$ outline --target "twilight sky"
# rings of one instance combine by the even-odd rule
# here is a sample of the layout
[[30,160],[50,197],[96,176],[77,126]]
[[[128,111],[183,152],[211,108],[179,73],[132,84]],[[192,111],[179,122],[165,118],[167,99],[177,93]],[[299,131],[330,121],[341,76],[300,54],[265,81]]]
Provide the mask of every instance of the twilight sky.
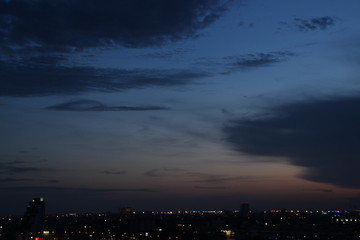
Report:
[[272,0],[71,0],[0,0],[0,199],[0,214],[22,214],[29,199],[42,196],[46,199],[48,212],[92,211],[115,211],[120,207],[131,206],[135,209],[238,209],[241,202],[249,202],[252,208],[349,208],[360,204],[360,29],[360,2],[356,0]]

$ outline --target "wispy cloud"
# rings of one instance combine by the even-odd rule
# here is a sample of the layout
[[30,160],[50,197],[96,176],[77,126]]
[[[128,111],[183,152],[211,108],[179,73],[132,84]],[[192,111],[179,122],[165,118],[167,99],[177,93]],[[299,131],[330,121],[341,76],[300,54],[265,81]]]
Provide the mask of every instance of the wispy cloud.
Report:
[[156,106],[112,106],[106,105],[98,101],[91,100],[87,100],[83,99],[83,100],[68,101],[68,102],[63,103],[47,107],[45,108],[50,110],[71,111],[147,111],[152,110],[150,111],[159,110],[168,110],[170,109],[166,107]]
[[11,161],[0,163],[0,166],[2,164],[11,165],[15,165],[27,163],[27,162],[19,160],[15,160],[17,161]]
[[158,177],[169,176],[186,171],[184,169],[174,168],[155,168],[157,169],[152,169],[144,173],[145,176],[152,177]]
[[9,166],[1,164],[0,165],[0,173],[15,174],[19,173],[32,172],[50,171],[55,170],[53,169],[46,168],[32,167],[25,167],[27,166],[21,167]]
[[200,182],[208,184],[219,184],[231,182],[244,181],[248,182],[249,181],[254,181],[255,179],[254,177],[250,176],[238,176],[220,175],[212,174],[197,172],[187,172],[186,174],[189,176],[197,178],[197,179],[192,181],[196,182]]
[[238,56],[230,56],[225,58],[225,62],[226,61],[228,66],[232,68],[232,70],[237,70],[262,67],[269,66],[273,64],[278,63],[284,61],[288,57],[296,55],[293,52],[289,51],[278,51],[276,52],[262,53],[246,54],[248,55]]
[[0,163],[0,173],[4,174],[8,174],[11,175],[24,173],[35,172],[41,172],[58,171],[58,170],[50,168],[46,168],[35,166],[28,166],[37,162],[14,161],[10,162],[6,162]]
[[207,67],[212,66],[213,71],[218,70],[218,74],[227,74],[239,71],[247,71],[254,70],[260,68],[272,66],[279,63],[283,62],[287,60],[291,57],[296,56],[296,53],[289,51],[274,51],[270,52],[263,52],[253,53],[241,55],[228,56],[221,58],[216,59],[208,58],[199,58],[196,64]]
[[306,31],[323,30],[335,25],[335,20],[334,18],[329,16],[324,16],[326,17],[318,17],[310,19],[307,19],[295,18],[296,26],[299,30]]
[[54,180],[49,180],[46,182],[51,183],[59,183],[61,181],[57,180],[53,179]]
[[142,57],[157,58],[162,59],[166,59],[174,57],[179,57],[177,56],[182,55],[187,52],[186,51],[184,48],[175,48],[175,49],[159,51],[154,52],[142,55]]
[[334,191],[331,189],[317,188],[315,189],[304,189],[304,191],[308,191],[321,192],[327,193],[331,193]]
[[32,179],[26,178],[0,178],[0,183],[4,183],[19,182],[28,181],[32,181]]
[[2,86],[0,90],[0,96],[11,96],[26,97],[50,95],[69,95],[93,91],[108,92],[125,91],[123,90],[151,87],[165,87],[180,86],[194,83],[200,79],[209,77],[212,75],[203,71],[193,70],[135,69],[131,70],[102,68],[86,67],[73,67],[56,65],[46,66],[36,65],[31,67],[26,62],[24,65],[18,64],[14,64],[10,62],[0,61],[0,83]]
[[255,179],[254,177],[250,176],[233,176],[217,174],[206,173],[189,171],[185,169],[173,168],[155,168],[157,169],[152,169],[144,173],[145,176],[152,177],[180,177],[186,179],[187,179],[192,182],[196,182],[201,183],[212,185],[213,184],[219,184],[240,181],[254,181]]
[[128,172],[123,170],[115,171],[105,170],[107,171],[103,171],[102,173],[114,175],[122,175],[127,173]]
[[294,18],[292,22],[288,22],[284,21],[280,22],[280,24],[289,28],[295,29],[301,31],[307,32],[308,31],[314,31],[325,30],[329,28],[334,26],[336,22],[336,18],[329,16],[326,16],[322,17],[316,17],[308,19],[300,18]]
[[195,186],[195,188],[199,189],[214,190],[222,190],[227,189],[227,187],[223,187],[219,186],[218,187],[206,186]]

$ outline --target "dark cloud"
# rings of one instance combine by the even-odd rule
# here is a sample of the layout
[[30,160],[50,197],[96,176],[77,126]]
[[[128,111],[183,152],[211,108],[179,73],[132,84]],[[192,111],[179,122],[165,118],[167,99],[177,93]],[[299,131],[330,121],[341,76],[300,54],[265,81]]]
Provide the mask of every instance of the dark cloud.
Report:
[[97,0],[79,0],[75,1],[57,0],[38,0],[34,1],[26,0],[0,0],[0,45],[15,49],[24,47],[40,49],[67,49],[72,50],[92,47],[122,45],[128,47],[141,47],[158,45],[169,42],[198,36],[198,30],[205,28],[219,18],[226,9],[227,1],[221,0],[159,0],[155,1],[141,0],[109,0],[105,2]]
[[0,96],[13,96],[24,97],[54,95],[63,95],[76,94],[91,91],[96,91],[111,92],[137,88],[160,86],[165,87],[186,85],[192,83],[196,80],[211,76],[209,73],[201,72],[194,70],[160,70],[156,69],[152,70],[137,69],[131,70],[102,68],[84,67],[74,67],[55,65],[43,66],[38,64],[32,65],[29,63],[16,63],[0,61],[0,83],[2,87],[0,89]]
[[360,98],[355,97],[353,98],[340,98],[329,100],[314,100],[303,102],[288,104],[271,109],[270,114],[265,117],[261,117],[250,119],[241,119],[233,121],[223,128],[226,141],[236,150],[243,153],[254,155],[289,158],[290,163],[307,168],[301,177],[309,180],[334,184],[345,187],[354,188],[360,188],[360,176],[358,170],[360,167],[360,124]]
[[122,170],[118,171],[114,171],[106,170],[108,171],[104,171],[103,173],[108,174],[118,175],[122,175],[127,173],[127,171]]
[[[156,46],[170,42],[198,36],[198,31],[206,27],[220,17],[228,4],[228,0],[170,0],[149,1],[145,0],[110,0],[105,2],[96,0],[82,0],[76,1],[56,0],[52,1],[42,0],[31,1],[27,0],[0,0],[0,78],[0,96],[25,97],[37,96],[77,94],[92,91],[112,92],[130,89],[158,86],[168,87],[189,84],[200,78],[208,77],[210,74],[194,70],[153,70],[135,69],[131,70],[74,66],[74,59],[71,55],[81,50],[85,54],[91,55],[94,47],[107,48],[116,46],[135,47],[143,47]],[[156,110],[161,108],[131,107],[108,108],[102,105],[103,109],[97,108],[92,111]],[[160,53],[156,57],[166,57],[182,52],[181,47],[171,52]]]
[[329,28],[335,25],[336,19],[333,17],[327,16],[323,16],[325,17],[317,17],[309,19],[295,18],[292,23],[290,23],[283,21],[279,23],[282,25],[287,26],[292,28],[294,27],[299,30],[302,31],[311,31],[324,30]]
[[159,110],[168,110],[170,109],[166,107],[154,106],[131,106],[133,107],[127,106],[109,106],[97,101],[91,100],[77,100],[75,101],[71,101],[51,106],[47,107],[46,109],[52,110],[71,111],[138,111]]

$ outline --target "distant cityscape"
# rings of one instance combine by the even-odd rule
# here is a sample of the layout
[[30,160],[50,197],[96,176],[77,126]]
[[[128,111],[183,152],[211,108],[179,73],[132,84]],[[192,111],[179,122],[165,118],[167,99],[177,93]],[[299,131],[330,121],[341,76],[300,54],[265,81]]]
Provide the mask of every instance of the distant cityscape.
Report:
[[254,240],[269,239],[273,240],[294,239],[360,239],[360,212],[356,210],[339,210],[335,211],[315,210],[283,210],[251,211],[249,203],[241,203],[238,210],[228,211],[215,210],[203,211],[135,211],[130,207],[123,207],[116,213],[74,213],[45,215],[45,200],[41,198],[36,198],[29,202],[24,215],[16,217],[4,216],[0,218],[0,239],[8,240],[133,240],[167,239],[172,240]]

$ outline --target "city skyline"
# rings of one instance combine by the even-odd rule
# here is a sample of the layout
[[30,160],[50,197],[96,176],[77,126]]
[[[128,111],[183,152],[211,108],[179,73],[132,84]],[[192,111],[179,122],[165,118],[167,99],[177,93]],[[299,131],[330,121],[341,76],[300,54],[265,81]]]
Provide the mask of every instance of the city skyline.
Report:
[[44,197],[48,203],[46,212],[91,212],[114,211],[127,205],[140,210],[185,210],[236,209],[241,202],[249,202],[254,209],[304,208],[343,209],[360,204],[358,169],[360,153],[358,149],[360,141],[359,48],[360,30],[359,1],[326,1],[206,0],[111,1],[19,0],[0,0],[0,196],[2,200],[0,215],[24,213],[24,204],[35,197]]

